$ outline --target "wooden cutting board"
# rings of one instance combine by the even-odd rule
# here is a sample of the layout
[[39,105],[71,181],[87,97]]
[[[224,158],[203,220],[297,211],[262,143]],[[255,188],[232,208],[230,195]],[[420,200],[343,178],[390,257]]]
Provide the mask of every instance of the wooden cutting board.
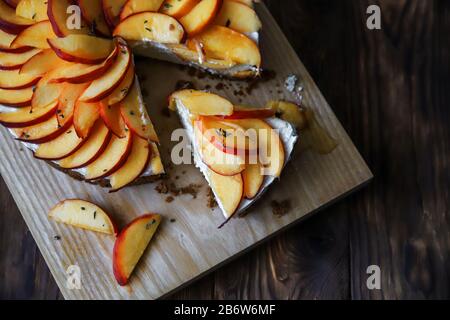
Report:
[[[257,9],[263,22],[262,45],[265,68],[276,71],[276,76],[255,86],[242,82],[233,82],[192,75],[191,71],[166,63],[139,58],[137,64],[148,108],[163,143],[161,150],[169,175],[168,183],[173,183],[179,188],[194,184],[202,185],[196,199],[189,195],[177,196],[171,204],[166,201],[167,196],[154,190],[158,183],[129,188],[111,195],[104,189],[74,180],[50,167],[45,162],[34,160],[31,153],[11,138],[6,129],[0,129],[1,141],[0,171],[9,188],[63,295],[68,299],[154,299],[165,295],[227,262],[289,226],[359,188],[372,178],[372,174],[271,15],[263,5],[258,5]],[[338,148],[328,155],[320,155],[309,151],[303,152],[297,148],[282,177],[258,203],[254,205],[245,218],[236,218],[221,229],[217,229],[224,219],[218,209],[212,210],[207,207],[207,186],[199,171],[192,165],[175,166],[170,164],[171,132],[180,126],[176,115],[168,116],[164,110],[167,104],[166,99],[180,79],[192,81],[198,89],[208,88],[229,98],[237,103],[262,106],[270,99],[295,99],[284,87],[285,78],[292,73],[298,76],[304,88],[304,102],[315,111],[319,121],[339,143]],[[164,220],[156,236],[137,267],[129,285],[125,287],[118,286],[113,276],[111,259],[114,242],[113,238],[55,223],[47,218],[47,211],[58,202],[69,198],[81,198],[95,202],[111,212],[122,227],[138,215],[149,212],[161,213]],[[81,270],[81,289],[70,289],[67,284],[67,268],[76,264]],[[285,216],[278,217],[273,214],[270,204],[272,200],[289,200],[292,208]],[[250,95],[245,93],[249,86],[253,88]],[[57,234],[61,240],[54,240]]]

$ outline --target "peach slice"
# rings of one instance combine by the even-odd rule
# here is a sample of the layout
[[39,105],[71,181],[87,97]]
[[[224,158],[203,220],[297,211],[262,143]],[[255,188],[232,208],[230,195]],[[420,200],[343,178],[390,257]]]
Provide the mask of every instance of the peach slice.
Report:
[[9,52],[20,53],[31,50],[33,48],[27,47],[23,47],[14,49],[10,47],[12,43],[17,36],[17,35],[7,33],[0,29],[0,52]]
[[241,173],[233,176],[225,176],[218,174],[211,170],[210,169],[207,173],[209,179],[210,185],[215,195],[218,199],[221,205],[224,214],[227,219],[231,218],[237,210],[243,198],[244,190],[244,184]]
[[110,40],[86,35],[70,35],[63,38],[49,39],[48,42],[52,48],[61,59],[71,62],[90,64],[100,63],[109,56],[114,49],[114,42]]
[[161,12],[170,16],[174,17],[175,19],[179,19],[184,16],[188,14],[200,1],[201,0],[166,0],[161,7],[160,12]]
[[64,86],[58,99],[57,118],[60,125],[63,126],[69,121],[72,121],[74,113],[75,104],[80,96],[88,86],[88,83],[80,84],[76,84],[64,83]]
[[74,64],[68,63],[66,68],[59,69],[59,72],[54,75],[52,82],[65,82],[77,84],[83,83],[90,82],[100,77],[105,74],[114,62],[117,56],[119,50],[117,46],[102,64],[97,64],[93,65],[79,64]]
[[201,91],[187,89],[175,92],[169,97],[169,106],[172,110],[176,110],[176,103],[179,102],[188,109],[190,113],[194,115],[205,116],[229,116],[233,114],[234,108],[232,104],[227,100],[215,94],[210,93]]
[[47,11],[47,6],[48,0],[21,0],[16,8],[16,14],[21,17],[37,22],[48,20]]
[[57,38],[53,31],[50,21],[43,21],[30,26],[21,32],[15,39],[11,44],[11,48],[18,48],[27,46],[42,49],[46,49],[51,48],[46,40]]
[[262,167],[258,164],[248,164],[245,169],[242,173],[242,176],[244,184],[244,196],[248,199],[254,199],[259,192],[264,181],[264,176],[262,173]]
[[127,18],[120,23],[115,29],[113,33],[114,36],[119,36],[129,41],[153,40],[160,43],[173,44],[180,43],[184,36],[184,30],[181,24],[174,18],[161,13],[147,12],[138,13]]
[[120,13],[127,0],[102,0],[102,5],[105,18],[106,21],[110,29],[112,30],[119,24],[120,20]]
[[53,50],[47,49],[39,53],[34,56],[25,63],[20,69],[20,74],[24,74],[32,76],[42,76],[51,71],[55,69],[63,66],[68,63],[61,59],[55,54]]
[[113,92],[120,84],[124,78],[128,70],[132,63],[132,54],[128,46],[123,44],[119,44],[119,49],[118,56],[115,61],[106,73],[99,78],[93,81],[80,98],[80,101],[89,102],[97,102],[103,99]]
[[125,162],[120,169],[110,176],[110,183],[112,188],[110,192],[114,192],[119,190],[127,186],[136,180],[142,173],[146,168],[151,155],[151,151],[149,143],[146,139],[143,139],[138,137],[134,137],[133,141],[133,145],[130,154]]
[[61,168],[70,169],[76,169],[81,168],[87,166],[97,159],[104,151],[108,144],[111,138],[111,133],[102,121],[97,121],[90,132],[89,136],[86,140],[84,144],[74,153],[68,157],[61,159],[58,163]]
[[32,50],[24,52],[25,53],[18,53],[0,52],[0,70],[10,70],[19,69],[30,59],[41,51],[40,49],[32,49]]
[[31,100],[33,93],[33,86],[28,88],[11,90],[0,89],[0,105],[5,105],[11,107],[21,107],[30,106]]
[[115,243],[113,253],[113,271],[116,279],[119,285],[124,286],[127,284],[132,273],[154,235],[161,221],[161,216],[156,214],[146,214],[134,220],[123,229],[118,236]]
[[53,74],[59,70],[56,69],[47,73],[40,79],[36,86],[33,96],[31,105],[33,109],[38,109],[46,106],[58,100],[58,98],[63,90],[65,84],[59,83],[54,83],[50,81],[53,79]]
[[276,113],[274,109],[270,108],[254,108],[240,107],[236,106],[235,105],[233,114],[229,116],[217,117],[225,120],[230,119],[230,120],[245,119],[265,119],[269,118],[274,117]]
[[218,25],[225,26],[239,32],[244,33],[248,33],[257,32],[261,29],[262,25],[261,21],[255,11],[250,7],[242,3],[238,2],[234,0],[225,0],[214,23]]
[[86,167],[86,180],[94,180],[103,178],[108,176],[112,174],[120,168],[124,163],[128,157],[131,149],[133,138],[132,134],[128,131],[126,137],[121,139],[113,135],[107,146],[101,155],[93,162]]
[[13,34],[17,34],[19,33],[30,25],[34,23],[33,20],[27,19],[21,17],[16,15],[15,9],[14,9],[7,5],[4,1],[0,1],[0,29],[8,33]]
[[125,123],[120,114],[120,105],[114,105],[110,106],[100,101],[100,116],[104,122],[107,127],[111,130],[113,134],[119,138],[123,138],[127,135]]
[[90,202],[77,199],[73,199],[69,200],[66,200],[59,203],[49,211],[49,217],[55,221],[63,223],[88,230],[116,236],[118,232],[116,225],[108,213],[98,206]]
[[17,70],[5,70],[0,72],[0,88],[7,89],[21,89],[26,88],[32,86],[38,82],[41,76],[23,74],[19,74],[20,70],[16,69]]
[[52,116],[51,118],[41,123],[36,124],[32,126],[21,128],[17,128],[13,130],[17,138],[17,140],[35,144],[40,144],[48,142],[53,140],[69,128],[71,124],[69,122],[63,127],[60,126],[56,118],[56,116]]
[[80,28],[69,29],[68,20],[73,14],[67,12],[68,7],[73,4],[73,0],[48,0],[47,12],[48,18],[52,25],[55,34],[59,37],[65,37],[72,34],[88,34],[90,30],[85,24],[83,20],[81,22]]
[[211,170],[218,174],[225,176],[233,176],[242,172],[245,168],[245,159],[236,155],[226,153],[215,147],[212,143],[208,141],[202,133],[202,127],[201,129],[202,121],[194,121],[194,135],[201,158],[204,164]]
[[45,143],[39,145],[34,154],[34,157],[39,159],[46,160],[59,160],[69,156],[78,150],[83,144],[84,140],[78,137],[73,126],[73,124],[69,129],[61,134],[55,139]]
[[21,108],[12,112],[0,112],[0,123],[6,127],[11,128],[19,128],[24,127],[31,126],[49,119],[50,117],[54,116],[57,106],[56,102],[38,110],[33,110],[29,107]]
[[196,5],[189,13],[181,18],[180,22],[183,26],[185,30],[189,35],[189,36],[193,36],[201,32],[215,19],[217,14],[219,10],[222,5],[222,0],[203,0]]
[[135,68],[133,62],[132,65],[129,67],[127,72],[124,78],[114,91],[102,101],[108,105],[112,105],[120,103],[128,94],[134,82],[135,78]]
[[102,0],[77,0],[78,6],[80,7],[83,18],[85,19],[90,27],[90,30],[94,30],[100,34],[104,36],[110,36],[110,30],[104,16],[102,4]]
[[125,99],[120,103],[120,112],[123,119],[128,128],[134,133],[138,136],[144,139],[152,141],[158,143],[159,141],[156,133],[150,118],[146,110],[142,95],[141,94],[138,82],[136,78],[133,85]]
[[120,20],[123,20],[132,15],[137,13],[144,12],[157,12],[160,8],[164,0],[148,0],[144,1],[140,0],[128,0],[125,4],[120,14]]
[[87,103],[79,101],[75,104],[74,111],[74,126],[78,136],[83,139],[88,137],[92,129],[100,116],[100,107],[98,103]]
[[232,61],[236,63],[260,67],[261,63],[261,56],[260,51],[256,43],[246,36],[240,33],[223,26],[214,25],[210,27],[204,32],[196,36],[195,39],[190,39],[187,43],[188,47],[192,49],[195,48],[195,40],[199,42],[208,57],[219,59]]

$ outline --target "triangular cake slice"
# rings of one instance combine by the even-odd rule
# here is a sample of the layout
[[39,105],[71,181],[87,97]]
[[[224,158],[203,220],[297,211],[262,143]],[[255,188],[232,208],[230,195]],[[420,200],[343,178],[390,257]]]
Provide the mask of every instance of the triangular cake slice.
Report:
[[193,157],[196,165],[204,175],[212,190],[219,206],[227,220],[236,214],[242,213],[258,199],[281,174],[283,169],[289,160],[298,139],[296,130],[292,124],[282,119],[275,117],[275,110],[270,108],[259,109],[235,106],[230,102],[222,97],[208,92],[191,90],[187,89],[173,93],[170,97],[170,108],[177,112],[193,146]]

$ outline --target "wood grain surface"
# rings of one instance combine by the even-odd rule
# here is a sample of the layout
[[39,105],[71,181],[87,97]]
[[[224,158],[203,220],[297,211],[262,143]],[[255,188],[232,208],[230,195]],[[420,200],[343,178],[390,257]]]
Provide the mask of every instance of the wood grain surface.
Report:
[[[272,13],[375,174],[375,179],[368,188],[325,210],[231,263],[175,294],[170,298],[183,299],[205,298],[350,299],[449,298],[449,197],[449,96],[449,44],[444,38],[450,29],[450,5],[449,1],[395,0],[372,1],[276,0],[266,1]],[[57,288],[5,185],[0,185],[0,298],[61,298]],[[382,30],[370,31],[365,28],[366,7],[374,3],[381,5],[383,19]],[[382,272],[382,290],[369,291],[366,286],[366,267],[372,264],[380,265]]]

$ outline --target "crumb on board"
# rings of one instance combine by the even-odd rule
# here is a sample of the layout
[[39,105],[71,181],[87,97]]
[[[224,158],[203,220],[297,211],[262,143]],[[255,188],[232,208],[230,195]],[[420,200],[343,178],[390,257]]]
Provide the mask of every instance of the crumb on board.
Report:
[[288,199],[286,200],[281,201],[273,200],[271,203],[272,212],[275,216],[280,217],[281,217],[288,213],[291,209],[291,201]]
[[207,195],[207,204],[208,208],[215,209],[218,205],[213,192],[211,188],[209,188]]
[[[166,181],[161,181],[155,188],[156,191],[161,194],[167,194],[171,193],[172,197],[183,195],[190,195],[195,199],[197,198],[198,194],[199,191],[202,186],[203,185],[191,183],[187,186],[182,187],[178,187],[172,182],[168,184]],[[167,201],[167,199],[165,200],[168,202],[172,202],[174,200]]]
[[61,236],[57,235],[56,236],[55,234],[54,239],[58,241],[61,240]]
[[172,223],[176,222],[176,219],[172,218],[173,219],[170,219],[171,224]]
[[174,201],[175,200],[173,196],[168,196],[165,201],[168,203],[170,203]]

